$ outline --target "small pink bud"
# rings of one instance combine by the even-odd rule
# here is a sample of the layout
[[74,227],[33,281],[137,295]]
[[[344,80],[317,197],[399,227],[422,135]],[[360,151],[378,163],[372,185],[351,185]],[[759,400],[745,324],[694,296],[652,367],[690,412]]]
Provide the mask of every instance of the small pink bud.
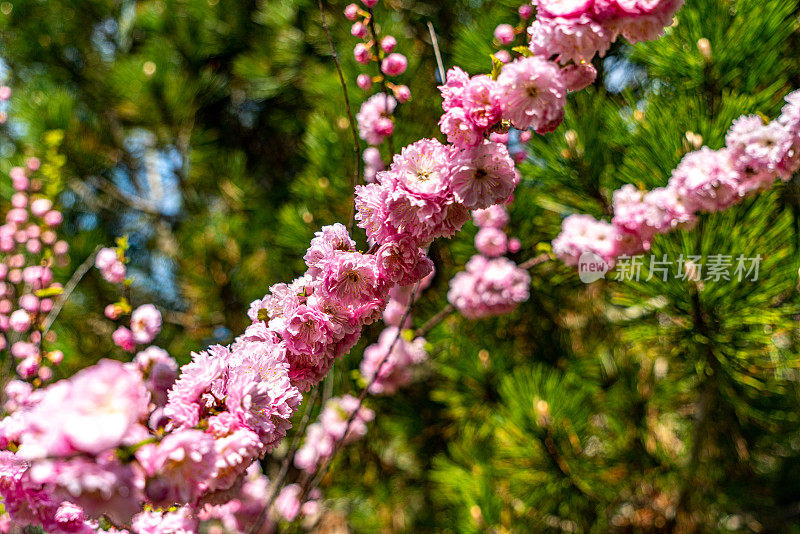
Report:
[[51,368],[47,367],[41,367],[38,372],[38,377],[44,382],[46,382],[53,378],[53,372]]
[[29,314],[24,310],[19,309],[13,312],[9,318],[9,324],[12,330],[16,332],[21,333],[27,331],[31,324],[31,319]]
[[43,220],[46,224],[52,228],[57,227],[63,222],[63,216],[59,211],[55,210],[51,210],[44,214]]
[[24,208],[27,206],[28,196],[24,193],[16,193],[12,196],[11,203],[14,208]]
[[40,198],[35,200],[31,204],[31,210],[32,214],[38,217],[43,217],[52,207],[52,201],[46,198]]
[[24,168],[20,167],[14,167],[10,170],[9,174],[12,179],[13,184],[13,188],[17,191],[26,191],[30,185],[29,179],[25,174]]
[[532,133],[530,130],[526,130],[519,133],[519,141],[522,143],[527,143],[532,137]]
[[375,147],[368,147],[363,151],[362,158],[365,164],[370,167],[374,168],[383,169],[384,165],[379,149]]
[[26,160],[26,165],[28,169],[35,172],[36,171],[40,168],[41,163],[39,159],[35,157],[31,157]]
[[19,284],[22,280],[22,271],[19,269],[13,269],[8,273],[7,280],[13,284]]
[[394,124],[388,117],[382,117],[376,121],[375,126],[375,130],[379,135],[384,136],[388,136],[392,135],[394,128]]
[[408,64],[405,56],[398,53],[392,53],[383,60],[381,67],[382,72],[388,76],[397,76],[405,72]]
[[12,307],[12,302],[7,299],[4,299],[0,300],[0,313],[7,314],[11,313]]
[[363,65],[369,64],[372,59],[372,55],[368,47],[363,43],[357,43],[354,48],[354,56],[357,62]]
[[514,41],[516,36],[514,28],[508,24],[499,24],[494,31],[494,37],[503,45],[509,45]]
[[28,219],[28,213],[26,209],[20,208],[12,208],[6,215],[6,221],[10,223],[19,224],[25,223]]
[[405,85],[399,85],[394,90],[394,94],[396,98],[399,103],[404,103],[408,101],[411,97],[411,93],[409,88]]
[[31,294],[25,294],[20,297],[19,301],[20,307],[30,313],[35,313],[39,308],[39,299],[35,295]]
[[515,253],[519,251],[521,248],[521,243],[519,239],[517,238],[511,238],[508,242],[508,248],[511,253]]
[[0,86],[0,100],[7,100],[10,98],[11,94],[11,88],[8,86],[3,85],[5,86]]
[[510,62],[512,58],[508,51],[504,50],[500,50],[496,52],[495,52],[494,56],[503,63],[505,64]]
[[42,232],[41,231],[40,227],[34,224],[30,224],[26,227],[25,232],[28,238],[36,238],[36,239],[40,238]]
[[112,333],[112,339],[115,344],[127,352],[133,352],[135,348],[135,344],[132,333],[127,327],[120,327]]
[[118,305],[110,304],[105,307],[104,311],[104,315],[110,320],[114,320],[118,319],[121,313],[121,309]]
[[397,44],[397,40],[391,35],[388,35],[381,39],[381,47],[384,52],[388,54],[393,51]]
[[41,235],[41,239],[44,244],[49,246],[55,243],[57,238],[57,234],[51,230],[45,230]]
[[40,305],[40,310],[44,313],[48,313],[52,310],[53,306],[53,300],[48,298],[46,298],[41,300]]
[[362,0],[362,2],[367,8],[371,8],[375,6],[377,4],[378,0]]
[[365,74],[359,74],[357,78],[357,84],[360,89],[367,91],[371,88],[373,84],[372,79],[369,75]]
[[492,132],[489,136],[490,141],[503,144],[507,143],[509,137],[507,133]]
[[69,244],[62,240],[58,241],[54,244],[53,250],[54,254],[59,255],[64,255],[68,253],[69,249]]
[[367,33],[367,29],[365,25],[361,22],[355,22],[351,28],[351,34],[355,37],[362,39],[366,37]]
[[351,4],[347,5],[344,11],[345,17],[352,21],[358,17],[358,6],[352,2]]
[[41,242],[37,239],[29,239],[25,245],[26,250],[31,254],[38,254],[42,251],[42,247]]
[[25,256],[22,254],[16,254],[8,258],[9,266],[13,268],[22,268],[25,264]]
[[62,351],[58,350],[57,350],[50,352],[47,357],[52,363],[56,365],[60,364],[63,360],[64,355]]
[[39,368],[39,363],[35,357],[31,356],[26,358],[18,364],[17,368],[17,372],[20,377],[27,379],[32,378],[37,372]]
[[36,354],[36,348],[33,344],[28,342],[18,341],[13,344],[11,348],[11,352],[14,357],[18,359],[23,359],[35,354]]
[[533,7],[529,2],[528,4],[524,4],[519,7],[518,12],[520,17],[524,20],[529,19],[533,14]]

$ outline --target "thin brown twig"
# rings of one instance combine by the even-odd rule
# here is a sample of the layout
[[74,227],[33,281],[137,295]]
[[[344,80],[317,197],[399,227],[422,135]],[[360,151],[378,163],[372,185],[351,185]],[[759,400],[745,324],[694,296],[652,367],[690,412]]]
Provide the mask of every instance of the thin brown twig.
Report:
[[95,258],[102,246],[98,245],[94,250],[74,272],[72,276],[64,288],[64,290],[57,300],[51,311],[47,315],[43,324],[42,334],[42,338],[48,333],[53,324],[66,302],[74,291],[79,283],[88,272],[94,264]]
[[319,387],[315,387],[310,397],[300,424],[294,437],[286,456],[283,461],[278,475],[271,485],[271,491],[266,503],[255,522],[249,530],[249,534],[256,534],[267,517],[268,513],[274,502],[284,481],[299,445],[300,440],[303,435],[319,393]]
[[[382,369],[400,338],[402,334],[402,329],[399,329],[388,349],[379,364],[374,374],[367,384],[362,390],[358,398],[358,403],[348,419],[341,438],[337,440],[331,453],[324,461],[308,485],[304,484],[303,489],[298,499],[302,503],[306,496],[318,486],[343,444],[353,423],[359,412],[364,400],[369,392],[369,390],[379,376]],[[399,324],[403,324],[410,314],[420,283],[421,282],[417,282],[410,296],[409,302]]]
[[[353,189],[359,184],[361,173],[361,153],[359,139],[355,121],[350,104],[346,83],[339,60],[326,19],[325,11],[323,1],[319,0],[318,4],[320,10],[323,28],[324,28],[342,89],[350,128],[353,136],[354,150],[354,166]],[[355,201],[351,208],[349,225],[350,233],[352,233],[355,220]]]
[[432,23],[428,20],[427,24],[429,31],[431,39],[432,45],[433,46],[441,83],[445,84],[445,72],[436,34]]
[[[390,92],[386,83],[386,77],[381,70],[381,66],[383,58],[383,51],[381,47],[376,28],[372,8],[369,8],[369,27],[372,35],[372,39],[375,47],[378,60],[377,62],[382,90],[385,96],[386,104],[385,102],[387,113],[389,108],[389,104]],[[389,135],[387,138],[390,155],[390,161],[394,153],[393,142],[393,136]]]
[[433,316],[424,324],[414,332],[416,337],[423,337],[432,329],[450,315],[455,312],[455,307],[451,304],[448,303],[445,307]]
[[553,258],[550,253],[543,253],[530,259],[518,265],[521,269],[528,270]]

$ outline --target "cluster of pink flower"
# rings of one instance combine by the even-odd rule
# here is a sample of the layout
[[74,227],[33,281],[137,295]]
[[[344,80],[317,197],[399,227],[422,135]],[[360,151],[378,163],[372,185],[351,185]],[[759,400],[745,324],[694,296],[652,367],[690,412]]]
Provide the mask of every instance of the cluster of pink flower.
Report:
[[671,24],[673,16],[683,4],[685,0],[535,0],[538,7],[537,19],[528,30],[531,37],[530,48],[535,54],[545,57],[556,56],[562,64],[573,62],[578,65],[584,60],[589,60],[596,54],[603,55],[620,34],[631,43],[654,39],[663,34],[664,28]]
[[[153,304],[144,304],[132,311],[127,299],[123,297],[117,302],[106,306],[104,312],[106,318],[115,321],[131,313],[129,326],[120,326],[113,332],[112,337],[114,343],[126,352],[134,352],[138,345],[146,345],[152,342],[161,330],[162,322],[161,314]],[[130,282],[126,280],[127,270],[125,264],[125,251],[126,247],[123,240],[121,245],[115,248],[104,248],[99,251],[95,259],[95,265],[101,273],[104,279],[119,286],[127,286]]]
[[[140,355],[135,363],[127,364],[105,359],[71,377],[39,390],[21,387],[20,382],[10,384],[6,392],[15,405],[9,416],[0,421],[0,446],[16,454],[4,453],[0,460],[0,491],[6,510],[17,524],[42,525],[49,532],[87,532],[87,518],[107,514],[115,521],[127,523],[138,510],[145,475],[139,465],[122,461],[115,450],[139,454],[145,450],[136,446],[151,435],[145,424],[156,408],[153,399],[163,398],[178,368],[168,355],[150,352]],[[68,524],[62,524],[62,517],[69,518]]]
[[[366,141],[369,145],[378,145],[382,143],[386,137],[391,136],[394,130],[394,123],[392,119],[392,115],[397,104],[397,102],[394,97],[381,93],[376,93],[365,101],[356,115],[356,119],[360,137]],[[367,174],[373,164],[371,160],[366,158],[365,152],[365,162],[367,165]]]
[[[374,21],[371,9],[377,4],[377,0],[362,0],[362,2],[369,11],[365,11],[354,4],[349,4],[345,9],[345,14],[348,19],[354,22],[351,28],[351,34],[363,41],[354,46],[354,56],[357,62],[362,65],[368,65],[373,62],[379,63],[381,75],[374,78],[367,74],[362,73],[357,78],[357,84],[362,90],[367,91],[372,87],[374,83],[384,81],[382,76],[395,77],[404,73],[408,65],[407,58],[402,54],[393,51],[398,43],[393,36],[387,35],[380,39],[380,43],[376,43],[368,28]],[[402,103],[408,100],[411,95],[407,86],[387,83],[387,87],[392,90],[398,100]]]
[[479,253],[488,257],[496,257],[504,255],[508,252],[515,253],[519,251],[521,244],[518,238],[509,238],[503,229],[509,222],[509,215],[505,206],[497,205],[485,209],[473,211],[473,221],[479,229],[475,237],[475,246]]
[[127,270],[125,264],[124,248],[120,247],[118,248],[104,248],[99,251],[95,259],[95,266],[100,272],[103,278],[107,281],[114,284],[121,284],[125,281],[127,274]]
[[529,297],[530,276],[527,271],[520,268],[511,260],[505,257],[489,258],[477,254],[466,263],[466,270],[455,275],[451,281],[447,299],[461,314],[470,319],[477,319],[489,316],[507,314],[514,310],[519,303],[526,301]]
[[493,33],[496,43],[501,48],[493,56],[504,64],[510,62],[512,58],[510,52],[502,47],[507,47],[514,44],[518,35],[524,33],[526,21],[534,14],[534,8],[529,2],[518,7],[518,12],[520,19],[520,24],[516,28],[509,24],[501,24],[496,27]]
[[[25,168],[15,167],[11,169],[10,174],[15,192],[11,199],[12,208],[6,213],[6,223],[0,226],[0,332],[0,351],[10,346],[10,352],[19,362],[16,369],[18,375],[26,379],[50,380],[53,373],[50,364],[57,365],[64,356],[60,351],[43,351],[43,325],[54,304],[53,297],[61,293],[61,285],[53,281],[53,258],[61,266],[68,264],[68,244],[57,237],[56,230],[63,221],[62,213],[53,208],[53,202],[41,194],[42,182],[35,174],[41,164],[37,158],[28,158]],[[55,342],[55,332],[46,332],[46,341]]]
[[466,264],[466,270],[458,273],[451,279],[448,300],[453,307],[466,317],[472,319],[509,313],[529,298],[530,275],[508,258],[500,257],[509,252],[518,252],[521,244],[517,238],[509,239],[503,228],[509,223],[509,214],[504,205],[496,205],[472,212],[474,222],[479,228],[475,238],[475,246],[480,254],[472,257]]
[[360,368],[361,374],[368,383],[374,378],[369,388],[369,393],[375,394],[394,395],[400,388],[409,384],[413,378],[413,368],[428,359],[428,354],[425,349],[425,338],[417,337],[410,340],[405,337],[404,333],[400,333],[397,326],[389,326],[383,330],[379,337],[378,342],[369,346],[365,349]]
[[643,192],[628,183],[613,194],[614,215],[611,223],[596,220],[588,215],[571,215],[563,221],[562,232],[553,242],[553,251],[568,265],[577,265],[582,254],[591,253],[601,257],[611,268],[620,256],[637,254],[649,249],[654,236],[683,228],[691,228],[699,213],[721,211],[739,202],[749,195],[768,188],[779,178],[785,181],[800,168],[800,91],[795,91],[786,97],[787,102],[779,118],[766,124],[760,117],[753,115],[741,117],[734,121],[726,137],[726,147],[719,150],[705,148],[686,154],[674,171],[666,186]]
[[[345,10],[346,17],[354,22],[351,28],[351,34],[363,41],[355,44],[354,57],[358,63],[365,66],[375,62],[379,65],[380,73],[374,77],[365,73],[358,74],[357,84],[363,91],[369,91],[375,83],[380,83],[383,91],[374,95],[365,101],[356,117],[360,136],[371,145],[380,145],[386,137],[391,136],[394,130],[392,115],[398,102],[402,104],[409,100],[411,96],[409,88],[405,85],[397,85],[387,80],[388,77],[395,77],[404,73],[408,65],[407,59],[402,53],[393,52],[398,43],[394,36],[386,35],[378,43],[374,40],[378,37],[368,29],[374,26],[374,16],[370,9],[377,4],[377,0],[361,0],[369,11],[363,10],[355,4],[349,4]],[[370,169],[374,169],[372,159],[364,157],[367,168],[366,175],[370,176]],[[392,91],[391,96],[385,91]]]
[[[223,504],[207,504],[199,511],[198,518],[208,526],[208,533],[220,532],[214,523],[219,522],[227,533],[245,534],[255,524],[269,498],[270,480],[262,474],[258,465],[254,463],[248,469],[241,487],[237,487],[236,497]],[[318,500],[321,494],[318,489],[313,490],[305,502],[301,504],[299,500],[302,488],[297,484],[291,484],[284,487],[275,501],[275,513],[269,516],[257,532],[263,534],[275,533],[275,523],[282,519],[293,521],[298,515],[313,516],[319,512]],[[162,534],[163,531],[154,531],[153,534]]]
[[[541,134],[553,131],[562,121],[567,91],[577,91],[594,82],[597,72],[589,62],[597,54],[603,54],[620,33],[633,42],[658,37],[684,0],[568,0],[539,0],[536,19],[528,29],[531,36],[530,49],[531,56],[517,59],[504,65],[497,79],[484,75],[471,77],[459,68],[448,70],[446,83],[442,88],[445,112],[439,126],[450,142],[460,147],[476,146],[482,142],[487,133],[504,127],[501,121],[507,121],[517,129],[524,130],[531,128]],[[517,30],[506,25],[496,28],[496,38],[502,43],[512,43]],[[507,53],[497,57],[502,61],[511,60]],[[529,15],[526,7],[520,15]]]

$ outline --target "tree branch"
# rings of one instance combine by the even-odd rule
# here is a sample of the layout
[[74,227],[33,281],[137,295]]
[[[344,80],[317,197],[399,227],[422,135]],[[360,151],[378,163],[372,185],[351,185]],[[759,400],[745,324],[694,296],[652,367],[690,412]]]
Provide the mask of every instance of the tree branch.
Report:
[[[319,0],[318,2],[322,20],[322,24],[326,34],[342,89],[350,128],[353,136],[354,150],[354,166],[353,189],[359,184],[361,172],[361,159],[359,139],[355,121],[350,104],[346,83],[327,22],[323,1]],[[355,220],[355,198],[351,209],[349,225],[349,232],[352,233]]]

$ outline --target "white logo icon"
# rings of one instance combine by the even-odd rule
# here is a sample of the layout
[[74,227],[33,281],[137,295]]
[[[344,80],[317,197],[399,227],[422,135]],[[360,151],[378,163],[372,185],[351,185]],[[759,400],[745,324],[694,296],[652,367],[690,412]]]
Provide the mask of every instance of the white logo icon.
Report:
[[579,258],[578,267],[578,274],[581,281],[588,284],[605,277],[605,275],[609,270],[609,265],[602,257],[592,252],[583,252]]

